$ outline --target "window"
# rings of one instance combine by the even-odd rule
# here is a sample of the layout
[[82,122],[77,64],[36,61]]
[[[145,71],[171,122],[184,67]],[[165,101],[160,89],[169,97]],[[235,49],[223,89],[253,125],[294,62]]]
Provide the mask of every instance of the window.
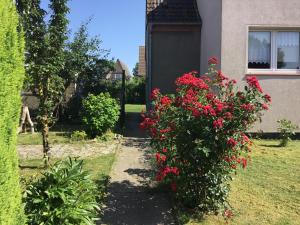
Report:
[[300,33],[291,31],[249,31],[248,48],[248,69],[290,70],[299,70],[300,64]]

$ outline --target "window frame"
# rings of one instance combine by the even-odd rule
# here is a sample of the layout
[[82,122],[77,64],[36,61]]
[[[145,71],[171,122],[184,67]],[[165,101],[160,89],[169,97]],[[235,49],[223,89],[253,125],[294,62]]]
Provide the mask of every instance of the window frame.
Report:
[[[253,27],[249,27],[247,31],[247,40],[246,67],[246,74],[252,75],[253,74],[275,74],[282,75],[286,74],[289,75],[300,75],[300,66],[299,67],[299,69],[278,69],[277,66],[278,53],[276,36],[277,38],[277,33],[282,32],[295,32],[299,33],[299,48],[300,46],[300,27],[296,28],[279,28],[275,29],[275,28]],[[266,69],[258,68],[256,69],[252,68],[248,68],[249,60],[249,33],[251,32],[270,32],[271,36],[271,46],[270,69]],[[300,65],[300,48],[299,50],[299,65]]]

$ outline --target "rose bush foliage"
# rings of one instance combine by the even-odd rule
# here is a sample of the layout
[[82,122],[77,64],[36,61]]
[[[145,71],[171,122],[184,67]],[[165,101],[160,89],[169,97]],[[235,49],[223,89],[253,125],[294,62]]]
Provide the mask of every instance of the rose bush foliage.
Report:
[[176,194],[177,199],[188,207],[197,209],[203,213],[224,213],[225,217],[232,217],[231,207],[226,200],[230,189],[229,182],[238,167],[246,168],[250,158],[250,151],[251,142],[245,133],[261,116],[263,110],[267,110],[271,100],[270,96],[263,93],[261,86],[255,77],[247,77],[247,85],[242,92],[237,90],[235,80],[231,80],[224,76],[221,71],[216,71],[217,58],[212,58],[209,62],[209,70],[207,74],[198,77],[196,72],[186,73],[175,81],[177,87],[175,95],[162,95],[157,88],[152,91],[153,108],[145,116],[140,128],[147,130],[151,137],[151,145],[155,152],[157,174],[156,180],[169,186]]

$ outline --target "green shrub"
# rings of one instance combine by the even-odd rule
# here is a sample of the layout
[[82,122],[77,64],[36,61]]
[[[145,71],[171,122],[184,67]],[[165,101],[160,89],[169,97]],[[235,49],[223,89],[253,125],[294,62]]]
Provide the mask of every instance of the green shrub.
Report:
[[298,126],[294,124],[289,120],[285,119],[282,119],[277,121],[278,125],[278,132],[280,133],[281,143],[280,141],[280,146],[284,147],[287,146],[289,141],[294,134],[295,136],[295,132],[298,128]]
[[20,92],[22,87],[24,72],[24,43],[22,35],[19,34],[17,29],[18,25],[18,18],[15,7],[12,0],[0,0],[0,84],[0,210],[0,225],[9,225],[24,224],[24,214],[21,205],[21,194],[19,182],[18,166],[18,162],[16,150],[16,141],[17,127],[19,119],[21,106]]
[[91,179],[89,173],[83,170],[83,161],[78,160],[74,160],[70,159],[56,163],[54,166],[44,173],[42,178],[28,186],[24,198],[26,204],[25,209],[29,219],[28,223],[34,225],[42,224],[49,225],[59,224],[62,225],[72,224],[76,225],[85,224],[93,224],[99,212],[96,199],[97,188],[95,183]]
[[83,101],[82,120],[86,128],[87,133],[92,137],[100,136],[107,132],[108,130],[113,129],[115,125],[118,120],[120,112],[120,107],[116,99],[111,98],[108,93],[102,93],[96,96],[94,95],[90,95],[85,99]]
[[71,140],[74,141],[84,141],[87,137],[87,135],[85,131],[74,131],[71,135]]
[[143,77],[135,77],[128,81],[126,83],[126,103],[129,104],[145,104],[146,99],[145,94],[146,94],[146,90],[145,85],[146,85],[145,78]]
[[260,118],[263,110],[267,110],[271,100],[270,96],[263,93],[262,89],[256,77],[247,77],[247,85],[243,91],[237,91],[236,80],[231,80],[223,75],[221,71],[216,71],[216,58],[211,58],[207,76],[198,77],[196,72],[187,73],[176,79],[177,90],[174,95],[162,95],[158,89],[154,89],[152,93],[153,109],[148,114],[144,115],[144,120],[141,124],[141,128],[146,129],[151,137],[151,144],[156,162],[155,168],[157,172],[156,177],[157,181],[168,186],[175,194],[180,203],[199,212],[203,215],[209,213],[222,213],[227,219],[233,215],[229,204],[227,200],[230,189],[230,182],[239,167],[246,168],[249,160],[251,141],[244,133]]

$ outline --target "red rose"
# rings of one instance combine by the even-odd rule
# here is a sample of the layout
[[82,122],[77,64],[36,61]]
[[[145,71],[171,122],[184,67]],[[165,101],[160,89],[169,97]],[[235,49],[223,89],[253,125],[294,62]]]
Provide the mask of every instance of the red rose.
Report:
[[237,141],[232,138],[230,138],[227,142],[227,143],[230,147],[234,147],[239,143]]
[[157,99],[159,94],[160,94],[160,89],[156,88],[152,90],[151,96],[151,100],[156,100]]
[[211,65],[217,65],[218,64],[218,60],[217,57],[212,57],[208,60],[208,64]]
[[250,87],[256,88],[258,91],[262,93],[263,92],[261,87],[256,77],[254,76],[249,76],[251,77],[247,77],[247,83],[248,83]]
[[224,119],[222,118],[220,118],[216,120],[213,122],[213,127],[216,129],[221,129],[223,126]]
[[271,102],[271,96],[267,94],[265,95],[264,96],[264,97],[267,102]]

